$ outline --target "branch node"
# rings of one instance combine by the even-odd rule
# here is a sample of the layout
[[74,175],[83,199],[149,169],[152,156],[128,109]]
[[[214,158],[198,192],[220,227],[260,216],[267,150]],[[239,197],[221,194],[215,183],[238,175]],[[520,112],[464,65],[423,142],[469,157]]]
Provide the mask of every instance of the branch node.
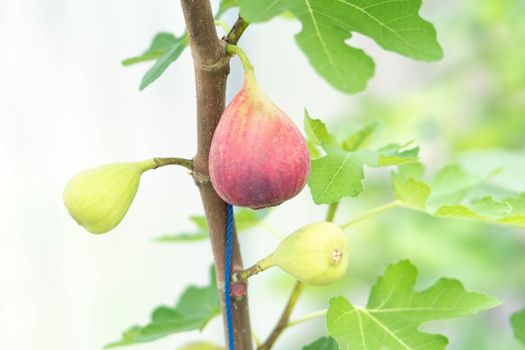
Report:
[[197,66],[199,70],[210,72],[219,72],[228,74],[229,72],[229,62],[230,58],[229,55],[225,54],[224,56],[219,59],[219,60],[212,64],[208,64],[196,63]]
[[211,183],[211,180],[209,175],[206,175],[196,171],[193,171],[192,174],[195,182],[198,186],[201,185],[207,185]]

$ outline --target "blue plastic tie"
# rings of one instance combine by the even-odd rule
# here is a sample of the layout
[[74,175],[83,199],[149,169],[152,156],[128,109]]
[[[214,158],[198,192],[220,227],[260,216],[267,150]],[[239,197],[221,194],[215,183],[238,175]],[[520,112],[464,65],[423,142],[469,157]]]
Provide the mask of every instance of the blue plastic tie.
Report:
[[224,294],[226,313],[228,333],[228,338],[229,350],[235,350],[234,335],[233,318],[231,300],[231,271],[232,251],[233,229],[233,223],[234,219],[233,212],[233,206],[228,203],[227,206],[227,216],[226,239],[225,265],[224,268]]

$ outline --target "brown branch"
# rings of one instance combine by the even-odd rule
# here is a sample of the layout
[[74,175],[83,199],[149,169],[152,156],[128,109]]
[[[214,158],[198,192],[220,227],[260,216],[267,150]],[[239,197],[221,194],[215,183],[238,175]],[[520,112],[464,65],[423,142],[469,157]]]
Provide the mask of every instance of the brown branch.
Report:
[[277,339],[287,326],[292,311],[296,304],[301,293],[304,288],[304,283],[300,281],[297,281],[291,294],[284,310],[278,322],[268,337],[261,346],[258,347],[257,350],[269,350],[273,345]]
[[[216,268],[218,285],[221,292],[221,301],[225,332],[227,332],[223,297],[224,281],[224,268],[226,213],[226,204],[217,194],[209,181],[208,160],[210,147],[213,134],[225,106],[225,97],[227,76],[229,72],[229,58],[224,49],[224,42],[218,38],[209,0],[181,0],[185,20],[189,35],[190,45],[194,63],[197,101],[197,117],[198,149],[193,161],[194,178],[199,188],[209,228],[212,247]],[[232,302],[235,337],[235,350],[252,350],[251,330],[249,317],[247,296]],[[232,270],[236,272],[243,270],[237,237],[235,233],[233,242]]]
[[244,20],[241,16],[239,16],[233,26],[229,33],[223,38],[224,41],[230,44],[236,45],[238,41],[247,27],[248,27],[249,23]]

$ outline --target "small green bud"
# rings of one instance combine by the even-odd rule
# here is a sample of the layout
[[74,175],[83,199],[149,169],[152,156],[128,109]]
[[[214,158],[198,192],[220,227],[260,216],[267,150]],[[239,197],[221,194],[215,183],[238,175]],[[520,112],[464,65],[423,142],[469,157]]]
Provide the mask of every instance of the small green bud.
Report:
[[275,265],[304,283],[315,285],[327,285],[339,279],[345,274],[348,264],[348,244],[346,236],[340,227],[330,222],[319,222],[307,225],[295,231],[282,241],[271,256],[263,260],[263,265]]
[[105,233],[117,226],[126,214],[137,192],[141,175],[147,170],[155,168],[155,163],[152,159],[140,162],[132,163],[113,163],[84,171],[73,177],[65,187],[63,198],[66,207],[73,218],[90,233]]

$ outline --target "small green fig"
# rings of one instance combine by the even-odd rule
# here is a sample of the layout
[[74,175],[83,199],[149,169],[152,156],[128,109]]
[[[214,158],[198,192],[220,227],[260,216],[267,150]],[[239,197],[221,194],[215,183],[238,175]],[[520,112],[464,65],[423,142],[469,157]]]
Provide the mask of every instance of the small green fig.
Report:
[[84,171],[74,176],[66,185],[63,196],[64,203],[71,216],[90,233],[104,233],[109,231],[119,224],[127,212],[137,192],[141,176],[146,170],[152,169],[157,165],[153,159],[140,162],[132,163],[113,163]]
[[261,270],[263,270],[271,266],[277,266],[297,279],[305,283],[315,285],[327,285],[339,279],[345,274],[348,264],[348,244],[346,236],[340,227],[330,222],[317,222],[305,226],[297,230],[284,239],[270,256],[264,259],[258,264]]

